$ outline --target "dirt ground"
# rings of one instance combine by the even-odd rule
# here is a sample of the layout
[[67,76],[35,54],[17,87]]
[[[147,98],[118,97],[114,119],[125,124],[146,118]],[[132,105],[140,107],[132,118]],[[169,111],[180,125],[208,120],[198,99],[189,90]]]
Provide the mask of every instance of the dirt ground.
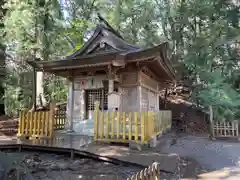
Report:
[[166,153],[175,153],[183,157],[187,157],[195,160],[204,167],[211,170],[215,170],[220,169],[225,167],[240,166],[240,143],[236,141],[225,140],[221,140],[213,141],[209,139],[207,135],[196,135],[196,136],[184,134],[178,134],[176,143],[173,144],[169,143],[173,137],[169,136],[165,136],[165,142],[168,142],[159,147],[158,151]]
[[[218,140],[214,141],[210,140],[206,134],[196,135],[195,136],[187,134],[176,134],[173,136],[177,139],[175,143],[172,144],[173,134],[162,137],[162,144],[158,147],[158,151],[162,153],[175,153],[184,159],[185,158],[190,160],[190,164],[185,168],[185,172],[181,173],[183,178],[192,178],[196,177],[195,175],[201,174],[205,172],[220,171],[224,172],[227,168],[230,171],[234,169],[239,169],[240,165],[240,143],[236,141],[232,140]],[[231,176],[232,179],[236,176]]]
[[[206,135],[198,135],[196,136],[184,134],[177,134],[177,141],[173,143],[173,134],[168,134],[161,138],[162,143],[157,146],[157,151],[160,153],[171,153],[178,154],[180,161],[178,169],[175,173],[171,173],[161,172],[161,179],[196,179],[197,175],[225,168],[235,169],[240,166],[239,160],[240,156],[240,142],[218,141],[210,141]],[[117,179],[122,180],[133,175],[142,169],[138,167],[128,166],[119,166],[102,162],[99,162],[88,159],[78,159],[72,160],[64,156],[53,154],[48,154],[36,152],[32,153],[24,152],[20,153],[8,152],[9,157],[19,159],[21,166],[21,171],[25,172],[29,177],[24,179],[30,180],[32,179],[47,180],[64,179],[68,180],[83,179],[83,180],[94,179],[105,180],[103,179],[113,180]],[[3,162],[7,162],[0,155],[0,175],[2,167],[5,166]],[[17,179],[13,176],[9,180]],[[30,173],[35,178],[30,178]]]
[[[90,159],[83,159],[77,158],[74,160],[72,160],[68,157],[62,155],[50,154],[35,152],[20,152],[22,153],[7,151],[9,152],[3,152],[7,155],[7,159],[12,159],[7,161],[6,160],[6,155],[4,158],[1,152],[0,155],[1,161],[0,165],[0,169],[8,169],[7,167],[11,161],[17,162],[16,165],[11,167],[17,167],[19,174],[23,176],[27,180],[80,180],[78,179],[85,180],[125,180],[138,172],[143,169],[139,167],[129,166],[123,166],[115,165],[107,163],[95,161]],[[180,162],[181,162],[178,170],[175,174],[162,172],[160,174],[161,179],[180,179],[186,177],[196,177],[197,174],[204,172],[200,165],[192,159],[185,158],[181,158]],[[13,170],[8,178],[10,180],[16,180],[16,172]]]
[[[72,160],[68,157],[60,155],[53,154],[25,152],[20,153],[12,152],[7,152],[7,157],[12,158],[18,160],[17,166],[16,166],[20,175],[24,176],[24,179],[29,180],[80,180],[78,179],[85,180],[116,180],[114,179],[122,180],[126,180],[128,177],[133,175],[140,170],[139,168],[128,166],[130,167],[124,167],[102,162],[96,161],[89,159],[78,159]],[[9,180],[16,180],[16,174],[13,170],[8,177]],[[2,161],[2,165],[6,170],[6,165]]]

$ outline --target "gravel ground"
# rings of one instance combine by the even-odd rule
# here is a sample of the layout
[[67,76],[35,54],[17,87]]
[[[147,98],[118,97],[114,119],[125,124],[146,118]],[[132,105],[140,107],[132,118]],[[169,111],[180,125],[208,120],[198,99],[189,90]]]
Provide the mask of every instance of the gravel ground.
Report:
[[[177,140],[176,144],[172,145],[168,145],[172,143],[167,143],[159,148],[160,153],[161,152],[170,153],[175,153],[183,157],[187,157],[196,160],[200,165],[208,170],[208,171],[221,169],[225,167],[233,167],[240,166],[240,143],[238,142],[230,142],[225,140],[219,141],[212,141],[208,139],[209,138],[205,136],[201,136],[181,135],[177,135]],[[167,141],[171,141],[172,138],[168,137],[165,137]]]
[[[5,169],[12,162],[8,160],[11,159],[18,162],[20,172],[25,172],[25,180],[80,180],[78,179],[85,180],[124,180],[140,171],[142,168],[129,166],[120,166],[88,159],[80,159],[71,160],[65,156],[53,154],[26,152],[19,153],[11,152],[7,152],[7,157],[2,156],[3,153],[0,153],[0,177],[1,175],[1,170]],[[161,172],[161,179],[180,179],[184,178],[195,179],[198,174],[220,169],[226,167],[240,167],[240,143],[223,141],[211,141],[206,137],[202,136],[178,135],[177,140],[175,144],[171,144],[172,140],[172,135],[162,137],[166,143],[158,147],[158,151],[164,153],[175,153],[179,155],[180,161],[178,171],[174,174],[172,174]],[[9,180],[15,180],[16,178],[13,171]],[[7,165],[2,162],[8,162]]]
[[[8,151],[7,156],[18,160],[18,169],[24,174],[25,178],[24,180],[75,180],[91,180],[89,179],[96,180],[126,180],[128,177],[133,175],[140,170],[140,168],[132,167],[127,167],[119,166],[103,162],[96,161],[89,159],[78,159],[72,160],[68,157],[60,155],[40,153],[9,153]],[[17,173],[12,172],[10,177],[7,179],[14,180],[16,179],[15,174]]]
[[[0,152],[0,173],[1,171],[1,163],[5,169],[13,161],[17,162],[17,168],[25,178],[24,180],[80,180],[78,179],[85,180],[125,180],[138,172],[142,170],[142,169],[138,167],[128,166],[120,166],[107,163],[103,162],[96,161],[89,159],[78,159],[72,160],[65,156],[53,154],[26,152],[19,153],[13,152],[7,152],[5,158]],[[197,162],[190,159],[184,158],[180,158],[180,165],[178,170],[175,174],[171,174],[163,172],[160,173],[161,179],[179,179],[189,173],[189,167],[191,167],[190,173],[192,177],[202,171],[202,169]],[[12,180],[16,180],[16,171],[12,171],[7,179]],[[6,164],[1,162],[10,162]]]

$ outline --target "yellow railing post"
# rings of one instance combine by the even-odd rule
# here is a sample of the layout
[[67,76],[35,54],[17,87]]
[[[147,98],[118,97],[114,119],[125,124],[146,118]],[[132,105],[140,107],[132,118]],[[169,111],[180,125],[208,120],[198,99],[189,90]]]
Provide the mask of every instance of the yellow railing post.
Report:
[[108,138],[110,137],[109,132],[109,120],[110,114],[108,111],[106,114],[106,133],[105,138],[109,139]]
[[135,112],[134,115],[134,120],[135,128],[134,135],[135,133],[134,138],[135,136],[135,141],[138,141],[138,119],[139,115],[138,117],[138,112]]
[[115,130],[114,132],[115,128],[115,112],[112,112],[111,117],[112,118],[111,123],[111,138],[113,139],[115,136]]
[[170,124],[170,128],[169,126],[170,130],[172,127],[172,111],[169,111]]
[[52,106],[54,107],[54,106],[53,102],[50,107],[51,107],[49,111],[42,111],[30,112],[24,111],[20,112],[19,126],[18,131],[18,136],[23,136],[31,138],[46,138],[53,137],[54,123],[54,112]]
[[163,131],[165,131],[171,127],[171,111],[149,112],[133,112],[135,113],[130,112],[126,114],[126,112],[111,112],[113,113],[105,112],[101,112],[98,107],[94,112],[95,113],[94,118],[94,139],[99,141],[110,142],[119,142],[128,143],[134,141],[137,143],[145,144],[155,136],[159,135]]
[[122,114],[122,139],[125,143],[126,137],[126,114],[124,111]]
[[50,137],[53,137],[54,129],[55,114],[55,111],[56,105],[53,101],[50,105],[50,109],[48,121],[49,123],[49,127],[48,131],[50,131],[49,134]]
[[34,114],[33,117],[33,135],[36,135],[37,133],[37,113],[32,113]]
[[33,116],[34,116],[33,112],[29,112],[29,119],[28,120],[29,126],[28,130],[29,128],[29,135],[32,135],[33,133]]
[[129,116],[129,118],[128,122],[129,126],[128,133],[128,138],[130,142],[132,139],[132,114],[130,111]]
[[19,123],[18,128],[18,132],[17,136],[20,137],[24,135],[24,127],[25,129],[24,123],[26,122],[24,122],[26,114],[26,111],[22,111],[20,112]]
[[143,144],[144,143],[146,134],[145,133],[145,128],[146,124],[145,123],[145,119],[146,113],[142,112],[141,115],[141,143]]
[[120,112],[117,112],[117,139],[119,139],[120,135]]
[[99,132],[101,141],[103,139],[104,135],[104,118],[105,120],[104,112],[102,112],[101,111],[99,121],[100,127],[100,131]]
[[98,139],[99,127],[98,128],[99,125],[99,121],[98,123],[99,119],[99,110],[100,112],[99,107],[99,103],[96,103],[94,110],[94,140],[97,140]]
[[160,134],[161,132],[161,112],[158,112],[157,114],[157,118],[156,122],[157,126],[157,131],[155,133],[159,134],[158,133]]
[[155,135],[155,130],[156,118],[155,120],[156,116],[156,113],[154,112],[150,112],[150,120],[149,118],[150,125],[150,131],[149,129],[150,133],[148,138],[151,139],[153,135],[154,137],[156,134]]

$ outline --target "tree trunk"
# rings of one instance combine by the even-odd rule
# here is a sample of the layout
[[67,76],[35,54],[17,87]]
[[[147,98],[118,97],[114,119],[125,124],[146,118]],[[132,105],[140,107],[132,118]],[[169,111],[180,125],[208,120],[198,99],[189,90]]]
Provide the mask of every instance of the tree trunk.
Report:
[[[0,116],[3,115],[5,115],[5,102],[4,104],[5,101],[4,100],[5,90],[3,86],[3,83],[1,83],[0,88],[0,99],[1,97],[0,106]],[[3,78],[2,76],[1,78]]]
[[40,72],[40,71],[36,73],[36,105],[42,107],[46,105],[46,100],[44,96],[44,78],[43,74],[44,76],[43,72]]
[[214,140],[213,127],[213,111],[212,106],[209,106],[209,127],[210,139]]
[[[1,63],[0,72],[0,76],[1,74],[0,79],[0,115],[5,115],[5,100],[4,102],[5,90],[3,84],[3,83],[5,76],[5,58],[4,51],[1,49],[0,50],[0,62],[1,60],[0,65]],[[1,44],[0,43],[0,48],[1,48]]]

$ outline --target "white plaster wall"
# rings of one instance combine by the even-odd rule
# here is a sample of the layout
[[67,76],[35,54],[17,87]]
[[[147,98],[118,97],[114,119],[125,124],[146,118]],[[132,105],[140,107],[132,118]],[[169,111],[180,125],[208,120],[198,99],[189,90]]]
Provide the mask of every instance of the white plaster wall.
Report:
[[[74,95],[74,99],[73,102],[74,100],[73,107],[73,120],[79,120],[83,119],[84,112],[83,111],[84,103],[83,96],[83,92],[84,94],[83,90],[75,90],[73,91]],[[67,114],[69,118],[71,103],[71,99],[70,98],[71,94],[70,90],[71,92],[71,87],[69,87],[68,93],[67,110]]]
[[84,96],[83,98],[84,94],[84,90],[74,90],[74,97],[73,112],[73,119],[74,121],[79,120],[83,120],[84,116]]
[[[89,77],[83,78],[85,77],[79,77],[75,78],[74,83],[74,89],[73,93],[74,93],[73,113],[73,130],[77,133],[79,134],[93,136],[94,130],[94,124],[93,117],[88,119],[84,119],[85,113],[85,107],[84,96],[85,90],[83,90],[82,84],[82,80],[86,81],[85,88],[88,89],[94,89],[103,87],[102,82],[101,84],[102,80],[107,78],[104,76],[92,76],[94,77]],[[69,116],[71,104],[70,98],[71,94],[71,86],[69,86],[68,94],[67,111],[68,122],[70,122],[69,120]]]
[[158,111],[158,97],[157,93],[154,92],[146,88],[142,87],[141,96],[141,111],[145,112],[146,111]]
[[149,90],[143,87],[141,87],[142,91],[141,89],[141,111],[144,112],[148,111],[149,107],[148,91]]
[[148,91],[149,105],[149,111],[157,111],[157,94],[154,92],[150,90]]
[[122,88],[122,111],[125,112],[138,112],[139,110],[138,96],[137,92],[137,87],[130,87],[128,88]]

